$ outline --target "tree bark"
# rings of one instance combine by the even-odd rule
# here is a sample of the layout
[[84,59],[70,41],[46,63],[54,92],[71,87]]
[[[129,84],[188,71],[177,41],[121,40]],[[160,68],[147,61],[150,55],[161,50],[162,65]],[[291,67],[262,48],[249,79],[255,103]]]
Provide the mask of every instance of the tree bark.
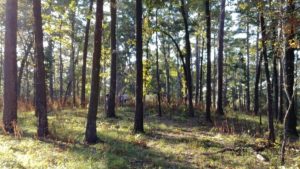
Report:
[[249,16],[247,16],[247,21],[246,25],[247,33],[246,41],[247,45],[247,58],[246,75],[246,112],[250,112],[250,54],[249,47],[250,49],[249,44],[250,46],[249,41],[250,36],[249,33]]
[[35,104],[36,108],[35,109],[36,113],[38,116],[38,137],[42,138],[47,136],[49,133],[48,128],[47,111],[46,88],[45,75],[45,71],[44,58],[45,60],[43,49],[44,51],[43,44],[43,33],[42,26],[41,5],[41,0],[34,0],[33,3],[34,24],[35,42],[35,70],[36,68],[35,89],[36,93],[35,100]]
[[256,47],[256,71],[255,80],[254,97],[254,114],[257,115],[258,115],[259,107],[259,84],[261,73],[261,66],[262,58],[262,54],[259,54],[259,30],[257,30]]
[[193,85],[191,71],[191,66],[190,61],[191,63],[191,46],[189,36],[190,36],[189,33],[188,16],[188,12],[186,9],[185,0],[181,0],[181,12],[183,17],[185,30],[186,56],[185,56],[186,74],[186,83],[188,92],[189,110],[188,114],[190,117],[194,117],[193,98]]
[[199,87],[200,85],[200,90],[199,95],[200,99],[199,100],[202,105],[203,103],[203,79],[204,81],[203,74],[203,63],[204,53],[205,43],[205,39],[206,38],[202,37],[201,53],[200,62],[200,83]]
[[142,0],[136,0],[136,103],[135,112],[134,131],[135,133],[144,132],[143,119],[143,61],[142,63],[143,55],[143,39],[142,35],[143,23],[143,8],[142,4],[143,4]]
[[[158,109],[158,116],[160,117],[162,116],[161,101],[161,87],[160,82],[159,65],[159,54],[158,37],[158,31],[156,31],[156,73],[157,89],[157,93]],[[158,8],[156,11],[156,28],[158,25]]]
[[17,41],[17,18],[18,0],[7,0],[6,3],[5,14],[6,12],[5,27],[5,37],[4,70],[4,97],[3,118],[4,128],[6,132],[12,133],[16,131],[14,131],[14,126],[17,121],[17,62],[16,57],[17,57],[16,53]]
[[200,83],[199,85],[200,79],[200,63],[199,48],[199,35],[197,35],[196,38],[196,44],[195,46],[196,54],[195,58],[196,57],[195,63],[196,67],[196,87],[195,104],[198,105],[199,103],[199,95]]
[[64,67],[63,64],[62,49],[62,36],[63,36],[61,32],[62,32],[62,23],[63,23],[61,19],[60,28],[60,37],[59,52],[59,86],[60,100],[61,104],[63,100],[62,101],[63,97],[63,71]]
[[269,141],[274,142],[275,142],[275,136],[273,120],[273,108],[272,85],[270,79],[270,75],[268,65],[268,60],[266,43],[267,39],[266,30],[264,19],[264,15],[262,11],[260,14],[260,22],[261,26],[262,40],[263,54],[265,70],[267,85],[267,92],[268,98],[267,96],[268,104],[268,121],[269,137]]
[[291,46],[290,42],[294,40],[296,32],[295,17],[295,2],[292,0],[290,0],[287,5],[288,5],[287,9],[288,17],[287,21],[288,29],[285,36],[286,36],[286,40],[285,59],[285,82],[286,89],[288,93],[291,98],[291,103],[287,102],[292,105],[291,106],[291,107],[287,113],[287,122],[285,128],[285,132],[287,136],[288,137],[292,138],[292,137],[296,138],[300,138],[299,137],[296,127],[297,127],[297,114],[295,110],[295,101],[293,96],[292,98],[294,91],[294,66],[295,56],[294,51],[295,49]]
[[222,0],[221,3],[220,22],[219,29],[219,33],[218,37],[219,39],[218,58],[218,92],[217,109],[217,113],[220,115],[224,115],[223,106],[223,61],[224,39],[224,30],[225,12],[225,0]]
[[207,68],[206,89],[206,117],[207,121],[212,122],[211,117],[211,57],[211,22],[210,9],[210,5],[209,0],[206,0],[205,3],[206,24],[206,37],[207,55]]
[[112,117],[116,117],[115,112],[115,104],[116,88],[116,84],[117,66],[117,53],[116,36],[116,32],[117,6],[116,0],[111,0],[110,6],[111,10],[111,70],[110,75],[111,73],[110,84],[110,90],[109,94],[108,103],[107,117],[112,118]]
[[94,40],[94,51],[93,55],[92,72],[91,90],[89,107],[88,110],[87,122],[85,136],[85,141],[90,144],[95,143],[100,139],[97,137],[96,124],[97,114],[99,95],[99,81],[100,63],[102,47],[102,31],[103,9],[103,0],[97,0],[96,15],[95,35]]
[[86,72],[87,56],[88,52],[89,36],[90,29],[91,15],[93,8],[93,4],[94,0],[90,0],[89,12],[88,13],[86,25],[85,32],[84,46],[83,53],[83,58],[82,73],[81,90],[81,106],[83,109],[86,105]]
[[22,79],[24,71],[24,68],[26,63],[32,47],[33,45],[33,40],[29,42],[30,43],[26,45],[24,55],[22,59],[18,75],[17,83],[17,87],[18,91],[17,90],[18,98],[20,98],[21,94],[21,87]]

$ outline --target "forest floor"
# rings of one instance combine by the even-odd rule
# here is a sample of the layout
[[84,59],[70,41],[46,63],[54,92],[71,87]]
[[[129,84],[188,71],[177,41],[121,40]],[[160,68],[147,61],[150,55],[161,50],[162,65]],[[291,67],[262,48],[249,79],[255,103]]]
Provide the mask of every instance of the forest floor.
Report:
[[[255,117],[239,113],[227,113],[226,118],[218,119],[214,119],[214,124],[205,123],[204,113],[197,112],[198,116],[194,118],[185,117],[182,113],[174,111],[170,115],[169,113],[160,118],[156,116],[155,111],[147,111],[145,114],[145,134],[132,134],[134,112],[133,108],[127,107],[117,109],[118,119],[105,119],[103,113],[98,115],[97,123],[98,135],[103,142],[93,145],[87,145],[83,143],[86,119],[86,110],[74,109],[69,109],[61,111],[57,111],[49,113],[49,127],[53,138],[41,141],[36,138],[36,119],[33,112],[27,112],[19,113],[18,129],[20,134],[15,136],[9,136],[0,131],[0,168],[70,168],[74,169],[97,168],[107,168],[111,169],[128,168],[236,168],[276,168],[280,166],[280,155],[279,151],[280,147],[279,138],[281,134],[277,133],[277,142],[271,146],[265,138],[266,132],[266,117],[262,118],[263,125],[259,129],[259,117]],[[295,168],[300,168],[300,141],[288,145],[286,156],[286,167]],[[276,124],[276,128],[281,131],[281,127]]]

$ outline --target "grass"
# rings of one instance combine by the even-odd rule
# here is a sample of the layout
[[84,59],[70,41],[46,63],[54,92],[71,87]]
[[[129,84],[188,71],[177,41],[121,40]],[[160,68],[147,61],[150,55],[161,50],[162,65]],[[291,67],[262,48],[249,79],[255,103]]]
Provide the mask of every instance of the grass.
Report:
[[[42,141],[36,139],[36,120],[33,112],[27,112],[19,113],[18,124],[22,132],[22,137],[18,138],[13,137],[0,132],[0,168],[70,168],[74,169],[97,168],[107,168],[111,169],[128,168],[233,168],[275,168],[280,166],[279,153],[279,141],[272,146],[267,146],[267,142],[265,138],[266,126],[266,117],[263,117],[263,125],[259,132],[259,118],[240,113],[228,113],[226,118],[221,119],[215,118],[215,125],[207,124],[204,120],[204,114],[198,112],[199,117],[193,118],[188,118],[180,113],[176,112],[170,116],[168,112],[164,117],[158,118],[153,110],[145,113],[145,126],[146,134],[133,134],[132,131],[134,114],[133,109],[128,107],[118,109],[117,114],[119,119],[106,119],[103,114],[99,113],[97,121],[97,126],[98,136],[105,142],[93,145],[87,145],[83,143],[86,119],[86,110],[78,109],[71,109],[49,113],[49,127],[54,139],[50,139]],[[289,145],[287,153],[287,167],[294,168],[300,168],[300,142]],[[254,149],[258,149],[262,148],[259,153],[268,159],[264,162],[257,159]],[[234,151],[224,151],[228,148],[234,148]]]

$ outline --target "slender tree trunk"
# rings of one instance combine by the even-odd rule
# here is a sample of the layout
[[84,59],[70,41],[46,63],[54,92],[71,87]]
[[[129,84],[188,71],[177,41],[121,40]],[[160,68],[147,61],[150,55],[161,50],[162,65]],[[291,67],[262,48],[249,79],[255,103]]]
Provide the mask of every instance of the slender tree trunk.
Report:
[[206,38],[202,37],[201,53],[200,62],[200,90],[199,95],[200,99],[199,99],[201,104],[203,104],[203,79],[204,81],[203,74],[203,63],[204,53],[205,43],[205,39]]
[[210,5],[209,0],[206,0],[205,3],[206,24],[206,36],[207,54],[207,78],[206,83],[207,81],[206,88],[206,117],[207,121],[208,121],[212,122],[211,117],[211,58],[210,60],[211,54],[211,22],[210,9]]
[[165,48],[166,43],[164,42],[166,42],[164,36],[163,39],[163,53],[165,62],[166,78],[166,90],[167,98],[167,102],[169,105],[171,101],[170,94],[171,90],[170,81],[170,68],[168,60],[170,53],[170,46],[168,43],[168,53],[166,53],[166,46]]
[[199,86],[200,78],[200,63],[199,48],[199,37],[197,34],[196,39],[196,44],[195,48],[196,52],[196,63],[195,61],[196,69],[196,87],[195,104],[198,105],[199,103],[199,92],[200,84]]
[[21,94],[21,86],[22,80],[24,69],[26,63],[32,47],[33,45],[33,41],[30,41],[28,45],[26,45],[24,55],[22,59],[18,75],[17,83],[17,87],[18,91],[17,90],[18,98],[20,98]]
[[103,9],[103,0],[97,0],[96,17],[95,33],[94,42],[93,64],[92,65],[92,73],[91,90],[89,107],[88,112],[86,129],[85,136],[85,141],[88,143],[95,143],[100,139],[97,137],[96,124],[97,114],[99,95],[99,80],[100,64],[102,45],[102,31]]
[[189,114],[187,114],[191,117],[194,117],[193,98],[193,86],[191,72],[191,63],[190,65],[191,59],[191,46],[189,36],[190,36],[189,33],[188,16],[188,12],[186,9],[185,0],[181,0],[181,12],[183,17],[185,29],[185,34],[186,52],[185,60],[186,72],[186,83],[188,92],[189,110]]
[[6,15],[5,28],[5,42],[4,65],[4,97],[3,118],[4,128],[6,132],[12,133],[16,131],[14,131],[14,126],[17,121],[17,62],[16,58],[17,58],[16,52],[17,42],[17,18],[18,0],[7,0],[5,10]]
[[[158,37],[158,32],[156,32],[156,73],[157,89],[157,93],[158,109],[158,116],[160,117],[162,116],[161,101],[161,88],[160,81],[159,64],[159,54]],[[158,12],[158,8],[156,11],[156,28],[158,25],[158,16],[157,18]]]
[[108,106],[107,117],[116,117],[115,112],[115,103],[116,89],[116,85],[117,67],[117,53],[116,36],[116,32],[117,6],[116,0],[111,0],[110,6],[111,10],[111,68],[110,89],[108,101]]
[[259,45],[258,47],[259,39],[259,30],[257,30],[256,48],[256,71],[255,80],[254,97],[254,114],[257,115],[258,115],[259,107],[259,85],[261,70],[262,55],[260,54],[259,53]]
[[[60,34],[60,38],[59,51],[59,86],[60,100],[61,104],[63,100],[62,101],[63,95],[63,71],[64,67],[63,64],[62,49],[62,36],[63,36],[61,32]],[[60,32],[62,31],[62,23],[63,23],[61,19],[60,28]]]
[[247,46],[247,58],[246,75],[246,112],[250,112],[250,54],[249,47],[250,49],[249,44],[250,46],[249,41],[250,36],[249,33],[249,19],[247,15],[247,22],[246,26],[247,32],[247,36],[246,40]]
[[[72,10],[71,13],[70,17],[71,27],[71,54],[70,59],[69,74],[69,78],[70,88],[69,86],[66,90],[68,94],[68,96],[70,96],[72,92],[72,104],[74,108],[76,104],[76,100],[75,83],[75,33],[75,24],[76,8],[74,9],[70,9]],[[77,3],[77,1],[76,0],[75,1],[75,7]]]
[[213,63],[212,68],[212,106],[214,110],[216,107],[216,90],[217,90],[216,88],[217,84],[216,86],[217,79],[216,81],[217,69],[217,56],[215,48],[217,46],[216,43],[216,36],[214,33],[213,42],[213,60],[212,65]]
[[283,119],[284,115],[283,111],[284,111],[283,109],[284,105],[283,107],[284,103],[284,84],[283,65],[282,60],[280,60],[280,69],[279,82],[280,80],[279,85],[279,96],[278,107],[279,105],[278,111],[279,115],[278,113],[278,118],[277,120],[282,123],[283,123]]
[[220,21],[219,29],[219,33],[218,38],[219,38],[218,63],[218,93],[217,108],[217,112],[219,115],[223,115],[224,114],[223,107],[223,57],[224,43],[223,45],[224,39],[224,30],[225,12],[225,0],[222,0],[221,3]]
[[134,131],[135,133],[142,132],[144,132],[143,121],[143,64],[142,60],[143,56],[143,39],[142,35],[143,23],[143,4],[142,0],[136,0],[136,103],[135,112]]
[[41,137],[46,137],[49,133],[48,128],[47,111],[46,88],[45,75],[45,71],[43,45],[43,33],[42,26],[41,5],[41,1],[39,0],[34,0],[33,3],[34,22],[35,44],[35,61],[36,75],[35,88],[36,94],[35,99],[36,103],[35,104],[36,108],[35,109],[37,115],[38,113],[38,137],[43,138]]
[[54,66],[53,49],[54,47],[53,40],[50,38],[48,42],[48,47],[44,50],[46,50],[45,53],[45,57],[46,57],[45,59],[48,63],[48,72],[45,73],[48,74],[49,80],[48,78],[49,82],[49,94],[52,102],[54,98],[54,85],[53,87],[54,83]]
[[86,25],[85,30],[85,37],[84,41],[83,58],[82,73],[81,90],[81,106],[83,109],[86,105],[86,71],[87,57],[88,51],[89,37],[91,17],[90,16],[92,12],[93,8],[93,4],[94,0],[90,0],[89,12],[88,13]]
[[270,79],[270,75],[268,65],[268,60],[266,42],[267,40],[266,31],[263,12],[261,12],[260,15],[260,20],[262,36],[262,40],[263,54],[265,70],[267,85],[267,92],[268,98],[267,96],[268,104],[268,119],[269,137],[269,141],[274,142],[275,142],[275,136],[273,120],[273,108],[272,85]]

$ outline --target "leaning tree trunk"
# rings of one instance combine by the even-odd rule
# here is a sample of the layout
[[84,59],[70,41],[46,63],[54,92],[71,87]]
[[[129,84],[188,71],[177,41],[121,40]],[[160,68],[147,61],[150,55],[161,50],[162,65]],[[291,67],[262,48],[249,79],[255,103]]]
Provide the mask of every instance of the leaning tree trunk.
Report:
[[262,40],[263,54],[265,70],[267,84],[267,88],[268,112],[268,119],[269,137],[269,141],[274,142],[275,142],[275,136],[273,120],[273,109],[272,86],[270,79],[270,75],[268,65],[268,60],[266,43],[267,39],[266,30],[264,19],[264,15],[262,11],[260,14],[260,22],[261,26]]
[[115,104],[116,86],[117,67],[117,54],[116,35],[116,23],[117,5],[116,0],[111,0],[110,6],[111,10],[111,68],[110,89],[108,101],[107,117],[112,118],[112,117],[116,117],[115,112]]
[[221,3],[220,21],[219,30],[219,34],[218,36],[219,40],[218,57],[218,93],[217,108],[217,112],[219,115],[223,115],[224,114],[223,107],[223,57],[224,43],[223,45],[224,39],[224,29],[225,11],[225,0],[222,0]]
[[45,71],[43,45],[43,33],[42,26],[41,5],[41,0],[34,0],[33,3],[34,22],[35,44],[35,70],[36,68],[35,89],[36,93],[35,100],[35,106],[36,106],[35,110],[39,120],[38,121],[38,137],[42,138],[43,137],[47,136],[49,133],[48,128],[47,111],[46,88],[45,75]]
[[207,54],[207,70],[206,89],[207,87],[206,94],[206,117],[207,121],[208,121],[212,122],[211,117],[211,57],[211,22],[210,9],[210,5],[209,0],[206,0],[205,3],[206,22],[206,36]]
[[89,12],[88,13],[86,25],[85,32],[84,46],[83,53],[83,58],[82,73],[81,90],[81,106],[83,109],[86,105],[86,67],[87,61],[88,47],[89,41],[90,23],[91,21],[90,16],[92,12],[93,6],[93,4],[94,0],[90,0]]
[[16,58],[17,58],[16,52],[17,42],[17,16],[18,0],[6,0],[6,12],[5,33],[5,43],[4,66],[4,97],[3,118],[4,128],[6,132],[12,133],[16,131],[14,131],[14,126],[17,121],[17,62]]
[[143,119],[143,61],[142,63],[143,55],[143,39],[142,35],[143,27],[142,23],[143,21],[143,9],[142,0],[136,0],[136,98],[134,126],[134,131],[135,133],[144,132]]
[[88,112],[86,128],[85,137],[85,141],[90,144],[92,143],[96,143],[99,139],[97,136],[96,125],[97,114],[99,95],[99,80],[100,64],[102,45],[102,30],[103,8],[103,0],[97,0],[96,19],[95,31],[94,42],[94,51],[93,55],[92,72],[91,90],[89,107]]

